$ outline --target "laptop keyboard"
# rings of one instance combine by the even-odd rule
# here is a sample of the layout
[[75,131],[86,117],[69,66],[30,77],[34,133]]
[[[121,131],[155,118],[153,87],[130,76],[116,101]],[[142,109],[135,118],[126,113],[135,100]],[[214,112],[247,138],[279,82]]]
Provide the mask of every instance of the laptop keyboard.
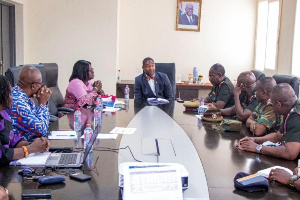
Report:
[[59,164],[76,164],[76,162],[78,154],[62,154],[59,161]]

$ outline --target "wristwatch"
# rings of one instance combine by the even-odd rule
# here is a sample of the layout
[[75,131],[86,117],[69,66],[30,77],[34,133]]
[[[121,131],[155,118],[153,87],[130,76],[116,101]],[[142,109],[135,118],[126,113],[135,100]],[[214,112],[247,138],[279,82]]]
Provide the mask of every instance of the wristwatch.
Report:
[[262,145],[262,144],[260,144],[256,146],[256,150],[259,155],[263,146]]
[[292,175],[290,178],[289,185],[290,183],[290,186],[294,187],[294,182],[298,180],[299,178],[299,176],[297,175]]

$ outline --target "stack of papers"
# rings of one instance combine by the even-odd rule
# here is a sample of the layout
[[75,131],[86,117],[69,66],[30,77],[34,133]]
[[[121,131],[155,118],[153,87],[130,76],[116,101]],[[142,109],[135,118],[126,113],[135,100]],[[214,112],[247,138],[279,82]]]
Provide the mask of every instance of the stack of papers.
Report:
[[261,170],[256,173],[264,177],[269,178],[270,171],[273,169],[277,169],[275,168],[286,170],[288,172],[292,175],[293,175],[293,172],[289,169],[284,167],[278,166],[273,166],[275,167],[271,167],[263,170]]
[[132,165],[123,169],[124,175],[123,181],[124,181],[123,195],[123,199],[138,200],[142,199],[145,200],[154,200],[152,199],[161,200],[169,199],[176,200],[183,200],[181,178],[179,170],[176,166],[170,165],[159,165],[155,164],[147,165],[149,164],[142,165],[138,165]]
[[32,153],[27,156],[27,157],[17,160],[11,162],[10,165],[13,166],[22,165],[27,166],[43,166],[45,165],[48,158],[51,153],[49,152],[45,152],[43,153]]
[[121,109],[121,108],[107,107],[106,106],[103,110],[103,111],[108,112],[115,112]]
[[48,139],[53,140],[60,140],[73,139],[77,139],[76,131],[53,131],[52,130],[51,135],[48,136]]
[[154,105],[165,104],[169,103],[169,101],[165,99],[159,98],[147,98],[147,102],[151,105]]
[[[100,132],[97,136],[97,139],[113,139],[113,140],[117,138],[118,134],[113,134],[101,133],[100,135]],[[81,138],[84,138],[84,135],[82,135]]]

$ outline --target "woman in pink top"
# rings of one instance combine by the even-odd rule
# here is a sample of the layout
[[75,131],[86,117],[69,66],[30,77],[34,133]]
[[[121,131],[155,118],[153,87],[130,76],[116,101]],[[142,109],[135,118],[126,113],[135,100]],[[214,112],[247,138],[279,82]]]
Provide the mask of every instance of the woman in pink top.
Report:
[[101,81],[95,81],[93,84],[91,80],[94,78],[94,71],[90,62],[88,61],[82,60],[78,60],[74,65],[72,74],[69,80],[69,84],[66,90],[66,94],[65,98],[64,107],[71,108],[75,109],[77,107],[81,107],[87,105],[93,105],[96,97],[99,95],[105,95],[104,91],[102,89],[102,85]]

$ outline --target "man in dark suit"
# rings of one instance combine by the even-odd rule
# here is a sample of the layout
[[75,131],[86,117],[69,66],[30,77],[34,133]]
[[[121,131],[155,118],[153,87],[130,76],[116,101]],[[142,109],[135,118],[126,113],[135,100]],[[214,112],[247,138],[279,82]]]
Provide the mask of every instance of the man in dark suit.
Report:
[[163,98],[169,100],[173,100],[174,98],[171,85],[169,80],[166,74],[159,72],[155,72],[155,64],[153,59],[148,57],[143,60],[143,74],[140,75],[135,78],[135,85],[134,92],[135,100],[141,100],[149,98]]
[[189,4],[186,4],[185,10],[185,14],[182,14],[179,18],[179,24],[184,25],[198,25],[198,16],[194,14],[193,13],[193,5],[191,3],[187,3]]

